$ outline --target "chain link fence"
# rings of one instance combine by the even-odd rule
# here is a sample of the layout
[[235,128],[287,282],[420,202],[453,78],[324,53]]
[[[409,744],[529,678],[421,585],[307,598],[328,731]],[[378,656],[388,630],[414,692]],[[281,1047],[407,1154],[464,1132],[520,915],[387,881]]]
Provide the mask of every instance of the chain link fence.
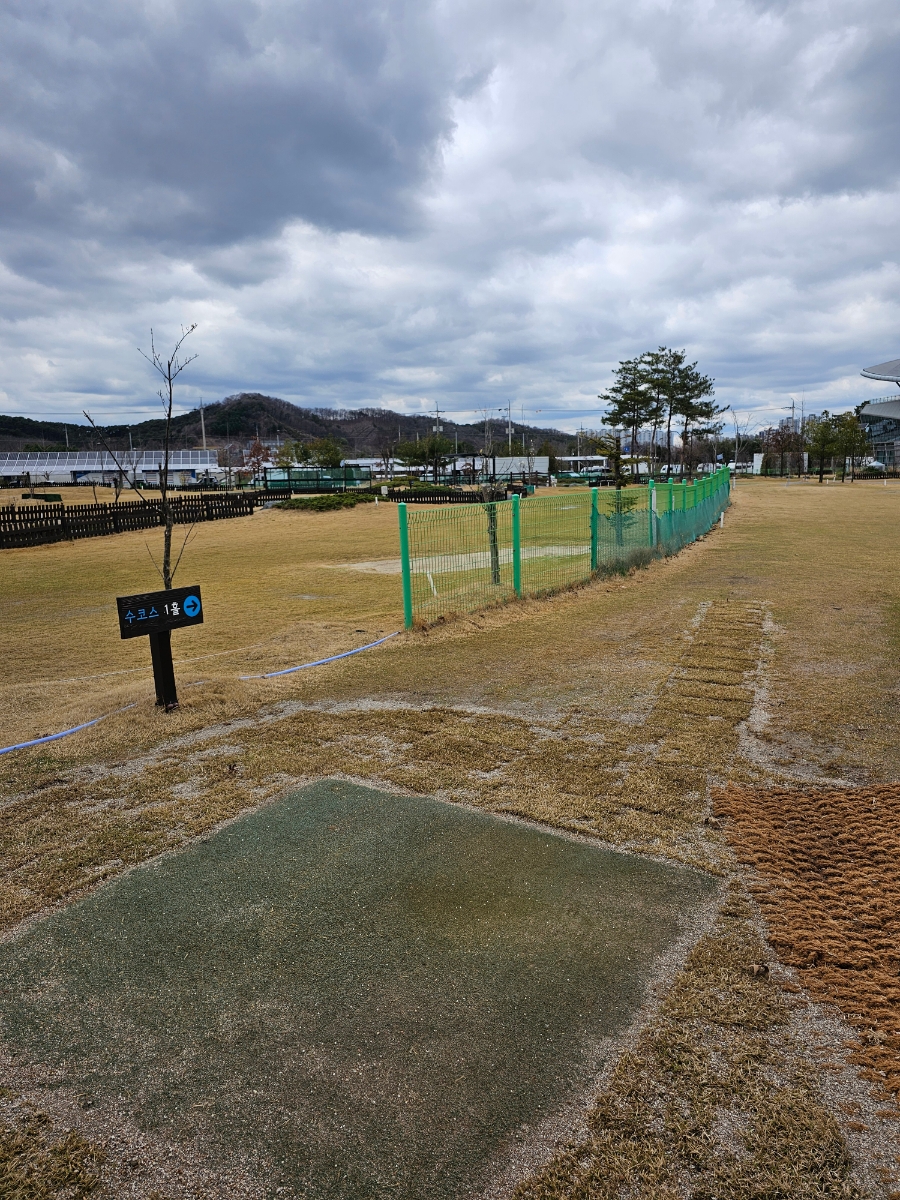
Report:
[[673,554],[709,530],[729,503],[730,472],[725,468],[691,484],[675,482],[621,489],[599,489],[465,505],[420,509],[398,505],[406,628],[465,613],[518,597],[548,594],[585,581],[594,575],[622,572],[660,556]]

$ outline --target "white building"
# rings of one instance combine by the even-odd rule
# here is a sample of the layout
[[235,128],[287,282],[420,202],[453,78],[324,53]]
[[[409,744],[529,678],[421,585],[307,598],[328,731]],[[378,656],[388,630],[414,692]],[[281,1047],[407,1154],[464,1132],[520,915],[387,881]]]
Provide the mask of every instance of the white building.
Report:
[[[112,485],[117,482],[126,487],[133,482],[149,485],[158,485],[164,457],[163,450],[148,451],[124,451],[115,458],[107,451],[39,452],[31,453],[0,453],[0,481],[19,484],[28,481],[36,485],[69,485],[83,483]],[[224,470],[218,466],[216,450],[178,450],[169,452],[168,483],[177,486],[220,477]]]

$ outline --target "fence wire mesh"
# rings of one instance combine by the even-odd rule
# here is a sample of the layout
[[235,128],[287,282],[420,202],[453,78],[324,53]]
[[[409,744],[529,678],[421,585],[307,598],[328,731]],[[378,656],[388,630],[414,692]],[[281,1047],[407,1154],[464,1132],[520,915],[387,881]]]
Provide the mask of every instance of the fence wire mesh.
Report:
[[406,625],[426,624],[523,596],[543,595],[588,580],[593,574],[614,573],[675,552],[710,529],[728,503],[730,480],[727,468],[694,483],[665,483],[643,488],[576,490],[537,497],[419,509],[400,504],[401,547]]

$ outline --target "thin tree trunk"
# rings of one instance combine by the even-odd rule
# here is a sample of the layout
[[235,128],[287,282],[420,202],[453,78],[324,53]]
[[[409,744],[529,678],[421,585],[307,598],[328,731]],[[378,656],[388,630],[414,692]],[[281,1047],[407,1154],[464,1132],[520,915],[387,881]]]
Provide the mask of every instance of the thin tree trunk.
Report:
[[167,499],[163,504],[164,534],[163,569],[164,589],[169,591],[172,587],[171,554],[172,538],[174,519],[171,504]]
[[164,437],[164,455],[160,479],[162,520],[164,525],[164,541],[162,567],[162,575],[165,590],[172,590],[171,554],[173,515],[168,495],[169,453],[170,445],[171,419],[173,404],[173,391],[172,360],[167,365],[165,379],[168,399]]
[[488,520],[488,532],[492,582],[495,586],[499,586],[501,582],[497,522],[497,510],[496,503],[492,502],[484,505]]

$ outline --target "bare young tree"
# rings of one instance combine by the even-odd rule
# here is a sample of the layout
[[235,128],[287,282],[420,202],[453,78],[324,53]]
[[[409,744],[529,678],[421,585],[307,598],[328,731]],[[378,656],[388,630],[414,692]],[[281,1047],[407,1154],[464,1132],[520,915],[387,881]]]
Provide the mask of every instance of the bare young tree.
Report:
[[171,426],[174,398],[174,383],[178,376],[198,355],[179,357],[184,341],[198,327],[195,323],[187,328],[183,327],[170,356],[166,358],[156,351],[154,335],[151,328],[151,355],[139,350],[164,381],[158,392],[163,405],[165,416],[163,463],[159,475],[159,483],[161,499],[161,511],[164,527],[164,543],[161,573],[165,590],[171,589],[177,562],[174,571],[171,564],[171,549],[174,515],[169,497],[168,475],[169,471]]
[[734,431],[735,455],[735,468],[734,479],[737,480],[741,453],[751,439],[752,431],[755,426],[754,418],[752,413],[748,414],[742,419],[735,410],[731,409]]
[[[163,447],[163,461],[159,472],[160,512],[164,533],[162,565],[157,567],[163,581],[164,589],[169,591],[173,586],[173,580],[193,528],[189,528],[173,568],[172,565],[172,534],[174,523],[174,512],[169,494],[169,471],[172,417],[174,401],[174,383],[178,376],[198,355],[179,357],[184,341],[198,327],[195,323],[186,328],[182,326],[180,335],[170,357],[166,358],[156,351],[154,334],[151,328],[151,355],[138,348],[138,352],[146,359],[162,378],[163,383],[158,392],[162,403],[165,416]],[[128,474],[119,457],[107,442],[90,414],[84,411],[85,417],[98,434],[102,446],[111,455],[118,471],[124,476]],[[147,506],[150,502],[138,491],[139,500]]]

